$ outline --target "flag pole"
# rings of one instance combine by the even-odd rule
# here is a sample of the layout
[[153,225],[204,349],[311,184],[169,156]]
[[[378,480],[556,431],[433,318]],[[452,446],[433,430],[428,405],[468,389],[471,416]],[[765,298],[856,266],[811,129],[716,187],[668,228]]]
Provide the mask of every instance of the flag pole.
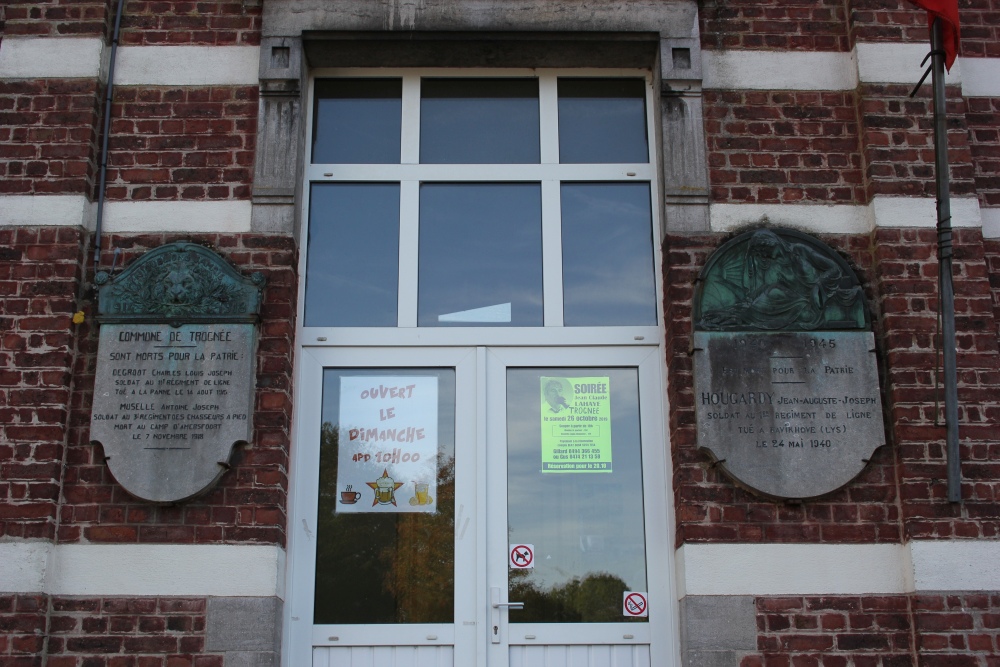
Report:
[[945,84],[945,54],[943,42],[943,23],[941,18],[935,18],[931,27],[933,112],[937,202],[937,224],[940,302],[941,306],[943,363],[945,406],[948,500],[953,503],[961,502],[961,479],[957,382],[957,360],[952,259],[953,255],[950,196],[950,183],[947,150],[948,144]]

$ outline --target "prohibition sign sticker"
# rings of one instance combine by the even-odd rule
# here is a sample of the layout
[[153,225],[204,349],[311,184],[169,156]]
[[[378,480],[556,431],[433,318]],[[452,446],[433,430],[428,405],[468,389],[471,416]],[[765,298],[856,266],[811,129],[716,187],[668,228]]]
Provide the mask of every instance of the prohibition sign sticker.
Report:
[[643,592],[633,592],[625,591],[623,594],[623,615],[627,617],[648,617],[647,593]]
[[511,544],[509,552],[509,564],[511,569],[529,569],[533,568],[533,561],[534,557],[533,550],[533,545],[527,544]]

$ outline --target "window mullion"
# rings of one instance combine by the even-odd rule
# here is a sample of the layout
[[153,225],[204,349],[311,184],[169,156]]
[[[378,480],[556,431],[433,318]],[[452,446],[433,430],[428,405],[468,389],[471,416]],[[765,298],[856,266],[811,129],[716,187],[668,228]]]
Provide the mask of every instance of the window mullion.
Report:
[[419,164],[420,137],[420,76],[416,74],[407,74],[403,78],[402,99],[401,164]]
[[560,182],[553,180],[542,182],[542,246],[543,282],[544,327],[563,327],[563,295]]
[[542,164],[557,164],[559,160],[558,127],[558,102],[557,79],[556,74],[544,73],[539,76],[539,104],[540,126],[540,152]]
[[397,315],[398,326],[402,328],[417,327],[418,276],[419,218],[419,181],[402,181],[400,192],[399,272]]

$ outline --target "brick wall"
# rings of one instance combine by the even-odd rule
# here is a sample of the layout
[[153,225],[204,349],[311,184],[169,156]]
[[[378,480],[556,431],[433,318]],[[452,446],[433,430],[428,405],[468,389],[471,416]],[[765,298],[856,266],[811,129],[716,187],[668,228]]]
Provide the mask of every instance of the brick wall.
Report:
[[111,199],[162,200],[249,199],[252,179],[257,115],[257,88],[253,86],[225,87],[118,87],[114,94],[112,133],[110,144],[107,197]]
[[858,134],[858,120],[855,97],[851,92],[755,91],[707,91],[704,95],[708,158],[713,201],[732,203],[799,203],[804,202],[849,203],[864,202],[862,163]]
[[[934,143],[931,92],[929,86],[924,86],[915,98],[910,98],[911,87],[903,85],[886,85],[866,84],[861,87],[860,106],[865,173],[869,196],[878,195],[935,197]],[[965,118],[966,101],[960,96],[960,89],[952,86],[947,88],[949,159],[952,196],[974,195],[976,185],[974,179]]]
[[21,595],[0,594],[0,665],[7,667],[34,667],[41,664],[40,656],[43,650],[46,625],[47,597],[40,595],[25,594]]
[[743,658],[740,667],[844,667],[848,666],[895,667],[989,667],[995,665],[1000,646],[1000,594],[993,592],[955,592],[957,593],[882,596],[766,597],[756,599],[759,653]]
[[926,13],[907,0],[847,0],[852,41],[879,42],[928,42],[929,38],[927,17]]
[[124,250],[119,266],[125,266],[144,252],[176,239],[205,244],[222,254],[244,274],[260,270],[267,278],[259,330],[255,402],[252,443],[233,452],[232,469],[224,474],[218,486],[201,498],[176,506],[156,506],[133,499],[113,479],[103,461],[101,448],[89,442],[90,412],[97,346],[97,330],[90,317],[92,306],[88,304],[88,323],[81,326],[80,356],[74,373],[78,389],[75,393],[65,476],[64,504],[60,508],[59,541],[165,543],[264,543],[284,545],[289,437],[291,414],[291,375],[296,296],[296,253],[293,240],[287,237],[213,234],[182,237],[109,235],[105,238],[103,266],[110,267],[115,249]]
[[128,0],[123,18],[122,43],[126,45],[175,45],[188,44],[211,45],[258,45],[260,41],[260,21],[262,3],[258,0],[218,0],[211,2],[196,2],[192,0]]
[[1000,57],[1000,0],[974,0],[959,3],[962,44],[962,55],[966,57]]
[[975,184],[981,206],[1000,208],[1000,98],[975,97],[967,99],[968,110],[966,117],[969,133],[970,152],[973,165]]
[[755,2],[748,0],[707,0],[700,3],[699,17],[703,48],[718,49],[768,49],[826,51],[845,51],[849,49],[846,27],[846,11],[843,0],[768,0]]
[[139,664],[144,667],[223,667],[223,655],[206,653],[206,600],[202,598],[147,597],[127,598],[96,598],[54,597],[52,601],[46,667],[114,667]]
[[109,28],[109,0],[24,0],[5,3],[4,12],[6,20],[3,26],[3,34],[10,36],[80,37],[103,36]]
[[1000,538],[1000,460],[995,443],[996,410],[1000,402],[1000,357],[982,238],[979,230],[959,230],[955,235],[954,283],[958,357],[959,411],[964,503],[955,505],[946,501],[945,427],[935,421],[935,349],[938,267],[935,230],[878,230],[875,235],[879,337],[884,350],[886,407],[894,444],[900,459],[900,493],[907,538]]
[[756,599],[759,655],[744,658],[740,667],[813,666],[844,667],[848,665],[890,667],[909,667],[915,664],[909,600],[907,596],[862,597],[831,596],[827,597],[785,597]]
[[[994,313],[994,320],[997,325],[998,331],[998,335],[1000,335],[1000,239],[988,239],[984,241],[984,259],[986,263],[989,276],[988,280],[993,301]],[[1000,414],[996,417],[1000,420]]]
[[76,349],[71,318],[76,309],[83,257],[81,231],[69,228],[0,228],[0,538],[51,538],[54,534],[67,427],[73,365]]
[[91,192],[96,174],[95,167],[100,106],[100,87],[96,80],[78,79],[0,80],[0,194],[85,194]]

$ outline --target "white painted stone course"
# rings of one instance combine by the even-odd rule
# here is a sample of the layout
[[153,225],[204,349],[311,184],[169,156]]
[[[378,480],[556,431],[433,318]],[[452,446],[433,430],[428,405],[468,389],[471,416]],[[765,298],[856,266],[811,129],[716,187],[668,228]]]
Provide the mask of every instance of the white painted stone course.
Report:
[[0,227],[11,226],[80,226],[88,223],[90,204],[85,195],[1,195],[0,200]]
[[138,596],[146,595],[167,596],[211,596],[284,597],[285,551],[279,547],[262,545],[68,544],[54,545],[47,542],[0,542],[0,592],[34,592],[61,595]]
[[851,90],[857,87],[857,67],[854,53],[828,52],[794,52],[739,50],[729,51],[712,51],[706,50],[702,52],[703,64],[703,89],[767,90]]
[[[936,201],[931,198],[876,196],[870,205],[776,204],[710,204],[710,223],[712,231],[729,232],[744,226],[766,221],[772,224],[791,227],[813,233],[867,233],[876,228],[935,228],[937,223]],[[975,228],[985,224],[977,199],[973,197],[956,197],[951,200],[953,228]]]
[[103,227],[106,232],[128,233],[173,232],[234,233],[250,232],[251,202],[247,200],[220,200],[216,201],[113,201],[105,203]]
[[983,234],[984,238],[996,239],[1000,237],[1000,208],[982,208],[981,212],[983,220]]
[[115,73],[115,85],[136,86],[143,85],[200,86],[223,85],[258,85],[259,47],[255,46],[129,46],[118,49]]
[[104,44],[102,38],[28,38],[7,36],[0,43],[0,79],[79,78],[96,78],[100,75]]
[[676,551],[677,594],[679,598],[689,595],[836,595],[901,594],[926,591],[1000,590],[1000,541],[974,540],[944,540],[940,541],[913,541],[907,544],[686,544]]

